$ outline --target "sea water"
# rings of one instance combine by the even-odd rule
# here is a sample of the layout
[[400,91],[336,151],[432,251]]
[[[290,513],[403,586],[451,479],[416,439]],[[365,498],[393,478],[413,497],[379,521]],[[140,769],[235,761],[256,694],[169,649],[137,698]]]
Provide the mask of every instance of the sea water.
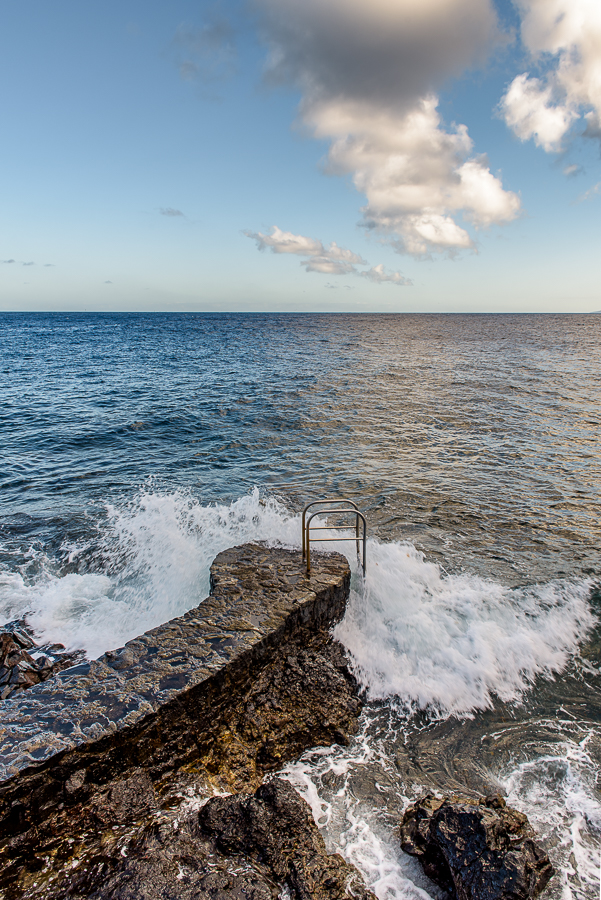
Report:
[[364,510],[370,522],[366,578],[356,565],[353,542],[324,545],[346,553],[354,571],[346,618],[335,628],[366,699],[358,734],[349,747],[319,748],[287,767],[284,774],[306,798],[329,846],[357,865],[380,900],[438,897],[437,890],[398,846],[398,821],[406,805],[426,790],[501,791],[530,817],[558,870],[547,896],[577,900],[599,896],[601,828],[601,633],[599,615],[601,349],[599,316],[60,314],[3,314],[0,318],[0,420],[2,455],[0,537],[0,615],[4,622],[24,615],[40,637],[97,655],[198,604],[207,595],[209,563],[224,548],[256,538],[292,548],[300,544],[300,509],[307,500],[334,495],[350,497]]

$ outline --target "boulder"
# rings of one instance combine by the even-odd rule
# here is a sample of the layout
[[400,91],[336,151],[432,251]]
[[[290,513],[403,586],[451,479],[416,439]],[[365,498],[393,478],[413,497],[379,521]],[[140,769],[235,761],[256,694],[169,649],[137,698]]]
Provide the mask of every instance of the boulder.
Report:
[[266,866],[276,883],[285,885],[296,900],[374,900],[374,896],[365,886],[357,870],[343,860],[339,854],[327,855],[324,841],[313,820],[310,808],[286,780],[275,778],[259,787],[254,795],[237,795],[211,798],[199,812],[200,831],[212,839],[218,852],[226,856],[243,856],[253,865]]
[[507,805],[499,794],[478,800],[455,796],[448,799],[440,799],[429,793],[406,810],[401,825],[401,848],[419,859],[426,875],[440,887],[459,900],[528,900],[537,896],[546,886],[554,871],[547,855],[534,839],[534,834],[525,815]]

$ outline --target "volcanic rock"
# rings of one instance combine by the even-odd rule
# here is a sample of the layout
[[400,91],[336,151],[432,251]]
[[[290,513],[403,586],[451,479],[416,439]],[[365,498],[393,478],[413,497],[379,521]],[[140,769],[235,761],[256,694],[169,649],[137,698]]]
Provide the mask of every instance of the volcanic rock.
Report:
[[419,859],[426,875],[440,887],[459,900],[530,900],[542,891],[555,871],[544,851],[535,841],[533,832],[525,815],[506,805],[505,800],[498,794],[477,801],[464,797],[455,796],[448,799],[439,799],[430,793],[406,810],[401,825],[401,848]]

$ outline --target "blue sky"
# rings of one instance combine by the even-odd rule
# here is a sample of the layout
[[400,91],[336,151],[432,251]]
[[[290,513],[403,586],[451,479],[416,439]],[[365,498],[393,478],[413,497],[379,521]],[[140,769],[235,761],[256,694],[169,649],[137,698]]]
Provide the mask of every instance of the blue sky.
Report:
[[596,0],[520,0],[515,5],[478,0],[265,0],[221,2],[36,2],[3,2],[0,62],[4,132],[0,153],[4,175],[0,210],[0,310],[46,310],[553,311],[582,312],[600,309],[599,246],[601,203],[601,8]]

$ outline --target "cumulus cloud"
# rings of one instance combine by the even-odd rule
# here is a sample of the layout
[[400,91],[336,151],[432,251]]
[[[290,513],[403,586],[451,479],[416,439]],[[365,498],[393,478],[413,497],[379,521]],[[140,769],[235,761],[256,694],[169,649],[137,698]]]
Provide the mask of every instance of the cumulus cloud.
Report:
[[356,265],[369,265],[362,257],[350,250],[340,247],[334,241],[325,246],[320,240],[283,231],[278,226],[273,226],[271,235],[258,232],[244,231],[246,236],[256,241],[259,251],[268,249],[277,254],[292,254],[305,257],[301,262],[306,271],[330,275],[359,275],[375,282],[389,282],[400,285],[412,284],[411,280],[405,279],[399,272],[386,274],[381,264],[366,272],[358,272]]
[[25,266],[32,266],[36,264],[32,261],[27,261],[29,262],[23,262],[22,265]]
[[368,4],[359,0],[257,0],[270,50],[266,77],[271,82],[293,81],[304,92],[300,110],[301,120],[315,137],[331,142],[325,170],[333,174],[350,174],[356,187],[368,200],[363,210],[364,224],[390,239],[399,251],[422,255],[437,251],[452,252],[473,246],[468,231],[455,218],[460,215],[477,228],[510,221],[519,213],[519,197],[505,190],[499,178],[492,174],[484,157],[474,157],[472,143],[464,125],[445,130],[437,110],[436,90],[449,78],[482,61],[499,35],[491,0],[374,0]]
[[178,209],[169,207],[165,208],[160,208],[159,213],[164,216],[171,217],[184,217],[184,213]]
[[506,123],[522,141],[533,138],[536,144],[548,152],[560,151],[563,138],[577,117],[575,110],[567,105],[554,102],[552,87],[548,84],[544,85],[538,78],[531,77],[527,72],[515,78],[501,101],[501,108]]
[[457,212],[477,227],[486,227],[496,223],[511,221],[519,213],[520,201],[516,194],[504,190],[500,180],[492,174],[484,157],[471,157],[472,142],[464,125],[449,133],[441,127],[436,98],[430,96],[418,102],[414,108],[402,116],[366,105],[347,104],[343,110],[338,102],[328,108],[322,105],[314,119],[315,134],[320,137],[332,137],[327,170],[338,174],[351,173],[356,187],[369,200],[362,211],[367,227],[392,236],[397,249],[416,255],[426,255],[434,250],[451,252],[471,247],[473,243],[469,234],[453,217]]
[[518,75],[511,84],[501,103],[501,110],[507,124],[521,140],[532,139],[547,152],[560,151],[566,135],[576,120],[583,118],[588,136],[601,137],[601,6],[597,0],[516,0],[522,17],[521,38],[533,61],[545,70],[541,78],[525,73]]
[[373,282],[378,283],[388,282],[403,286],[409,286],[413,284],[412,280],[405,277],[400,272],[387,272],[384,268],[383,264],[379,264],[366,271],[359,273],[361,277],[363,277]]
[[16,263],[15,262],[15,260],[11,258],[12,259],[3,260],[3,263],[8,264]]
[[270,81],[296,81],[303,88],[305,105],[329,103],[338,98],[406,111],[414,105],[416,99],[429,93],[450,76],[460,74],[467,65],[482,62],[497,36],[497,24],[493,7],[489,0],[370,0],[302,0],[256,0],[256,4],[264,14],[264,24],[271,51],[267,72]]

